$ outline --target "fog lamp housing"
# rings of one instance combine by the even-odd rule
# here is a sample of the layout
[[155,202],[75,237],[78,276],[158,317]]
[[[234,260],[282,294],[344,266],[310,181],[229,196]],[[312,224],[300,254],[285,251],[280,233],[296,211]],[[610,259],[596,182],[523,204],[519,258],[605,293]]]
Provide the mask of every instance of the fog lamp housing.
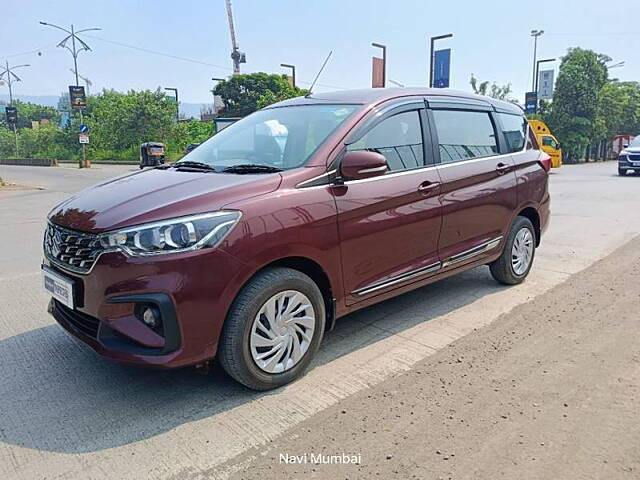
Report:
[[161,312],[156,305],[148,304],[137,304],[135,310],[135,314],[138,319],[148,327],[158,334],[163,335],[163,325]]

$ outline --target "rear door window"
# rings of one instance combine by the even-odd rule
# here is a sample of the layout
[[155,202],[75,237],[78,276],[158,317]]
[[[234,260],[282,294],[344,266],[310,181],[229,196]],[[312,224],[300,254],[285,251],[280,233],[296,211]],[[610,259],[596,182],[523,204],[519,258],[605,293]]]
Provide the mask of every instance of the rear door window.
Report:
[[401,171],[424,166],[424,154],[421,121],[419,111],[415,110],[396,114],[383,120],[366,133],[362,138],[347,147],[348,151],[368,150],[377,152],[385,156],[390,171]]
[[495,155],[499,152],[493,122],[487,112],[456,110],[432,110],[437,136],[441,163],[449,163]]

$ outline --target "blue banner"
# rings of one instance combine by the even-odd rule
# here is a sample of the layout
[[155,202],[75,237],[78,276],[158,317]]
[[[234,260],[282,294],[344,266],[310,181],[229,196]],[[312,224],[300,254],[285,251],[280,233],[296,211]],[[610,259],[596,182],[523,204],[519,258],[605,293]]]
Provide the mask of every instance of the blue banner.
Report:
[[450,84],[450,67],[451,49],[435,50],[434,57],[434,88],[448,88]]
[[536,113],[537,111],[537,92],[526,92],[525,95],[525,113],[530,114]]

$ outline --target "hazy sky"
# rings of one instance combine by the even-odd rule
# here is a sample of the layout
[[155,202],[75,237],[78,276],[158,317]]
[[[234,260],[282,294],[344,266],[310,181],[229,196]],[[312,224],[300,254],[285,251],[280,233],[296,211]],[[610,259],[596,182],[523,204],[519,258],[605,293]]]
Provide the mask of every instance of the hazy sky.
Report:
[[[313,79],[330,49],[334,54],[319,81],[319,90],[369,87],[371,80],[371,55],[380,51],[370,46],[372,41],[388,45],[388,78],[409,86],[426,85],[428,66],[428,37],[451,32],[455,38],[441,42],[439,47],[452,47],[451,87],[468,91],[471,72],[482,80],[510,83],[519,100],[531,86],[533,43],[529,33],[533,28],[546,30],[538,43],[539,58],[560,57],[569,47],[580,46],[608,54],[616,61],[627,61],[624,67],[611,70],[611,75],[624,80],[640,80],[640,20],[637,1],[625,0],[538,1],[534,2],[513,1],[480,1],[255,0],[233,0],[239,48],[246,53],[248,63],[241,66],[243,72],[263,71],[283,73],[280,63],[295,63],[300,86],[306,87]],[[93,50],[79,55],[79,71],[93,82],[92,93],[108,87],[120,90],[177,86],[182,102],[211,102],[211,77],[223,77],[231,74],[230,41],[224,0],[85,0],[36,0],[6,1],[2,10],[2,27],[0,31],[0,61],[12,64],[30,63],[31,67],[17,71],[24,81],[15,86],[15,94],[59,94],[73,83],[71,53],[55,46],[63,32],[37,24],[39,20],[66,26],[73,22],[77,29],[97,26],[103,29],[84,37]],[[195,63],[144,52],[108,42],[115,42],[203,62]],[[7,86],[1,86],[0,93],[7,93]]]

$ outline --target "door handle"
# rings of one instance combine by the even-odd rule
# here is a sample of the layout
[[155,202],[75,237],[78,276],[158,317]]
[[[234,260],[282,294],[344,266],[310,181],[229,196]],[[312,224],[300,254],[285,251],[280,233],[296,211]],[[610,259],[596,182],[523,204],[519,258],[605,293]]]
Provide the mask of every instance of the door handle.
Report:
[[438,182],[433,182],[425,181],[418,186],[418,191],[423,195],[429,195],[440,188],[440,183]]
[[499,174],[497,175],[502,175],[510,171],[512,167],[510,165],[502,163],[498,163],[495,170]]

